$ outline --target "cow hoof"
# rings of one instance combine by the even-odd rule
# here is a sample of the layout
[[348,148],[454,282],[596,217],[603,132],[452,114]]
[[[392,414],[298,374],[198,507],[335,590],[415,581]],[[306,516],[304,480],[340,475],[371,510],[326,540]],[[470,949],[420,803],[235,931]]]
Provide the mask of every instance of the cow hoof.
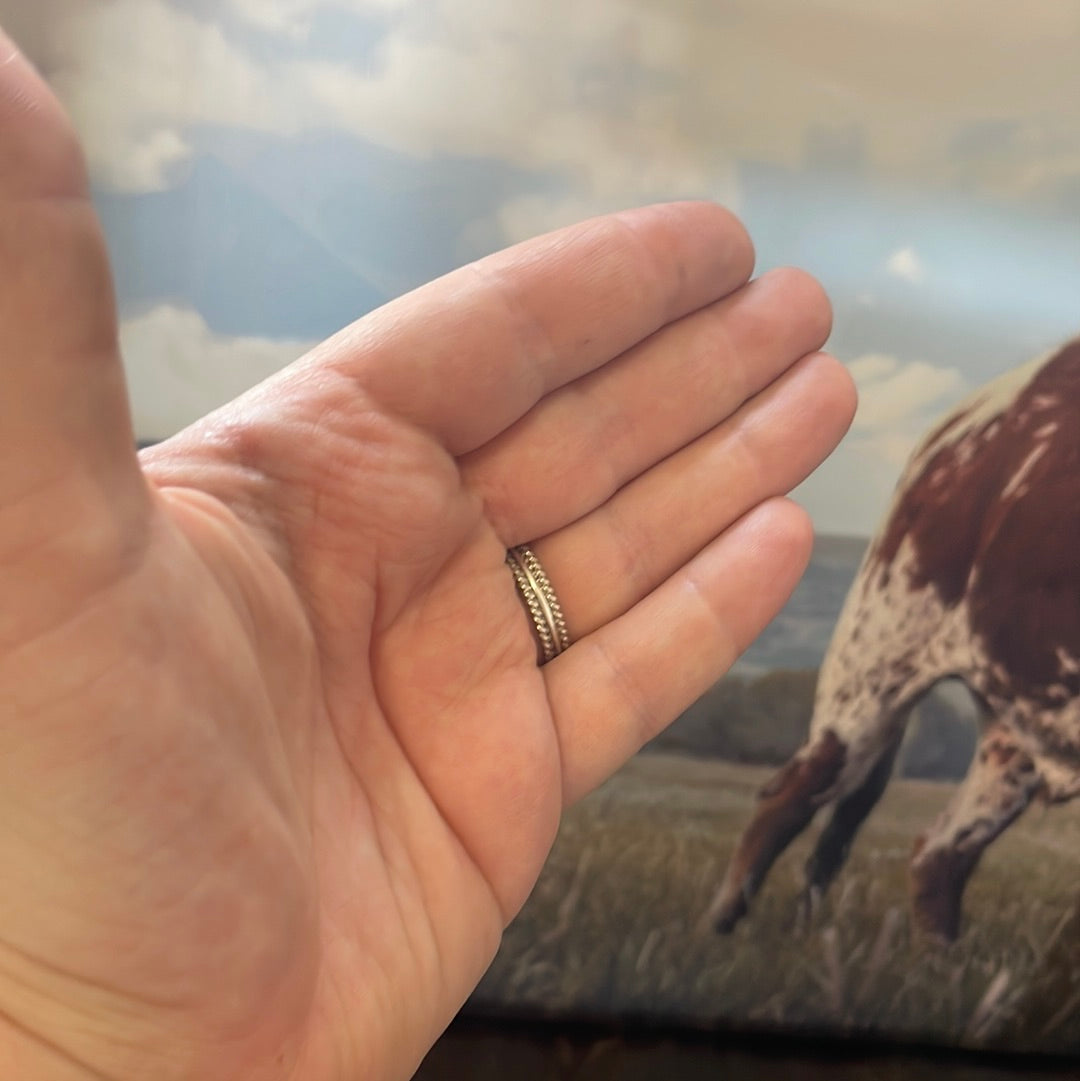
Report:
[[720,906],[713,922],[714,929],[718,934],[727,935],[732,933],[739,922],[748,913],[748,906],[744,897],[740,894],[732,901],[726,902]]
[[910,886],[914,925],[919,937],[928,943],[946,946],[957,940],[960,934],[962,915],[962,898],[965,883],[976,861],[971,854],[940,847],[929,849],[921,837],[916,844],[915,857],[910,868]]
[[959,919],[953,920],[940,921],[923,913],[916,911],[914,918],[914,928],[919,941],[929,948],[939,950],[946,950],[956,942],[960,936]]

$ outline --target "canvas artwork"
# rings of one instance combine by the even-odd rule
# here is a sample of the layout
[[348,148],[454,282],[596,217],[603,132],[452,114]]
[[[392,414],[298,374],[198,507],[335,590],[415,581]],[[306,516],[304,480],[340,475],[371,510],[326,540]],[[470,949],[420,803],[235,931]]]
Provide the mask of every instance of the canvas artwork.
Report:
[[[472,1004],[478,1009],[646,1019],[745,1030],[790,1030],[1070,1053],[1080,1052],[1080,799],[1080,709],[1080,343],[1072,342],[985,385],[937,424],[909,459],[878,531],[868,540],[823,537],[806,581],[748,660],[762,673],[725,679],[601,791],[571,813],[541,883]],[[823,648],[817,670],[804,665]]]
[[0,18],[58,90],[82,137],[116,275],[122,342],[138,438],[163,439],[386,300],[487,252],[596,213],[671,198],[710,198],[733,208],[755,239],[759,269],[798,264],[821,279],[835,306],[830,350],[847,365],[860,391],[860,409],[841,448],[793,494],[812,515],[818,538],[809,571],[786,607],[723,679],[602,788],[569,811],[542,877],[466,1010],[475,1016],[647,1021],[695,1029],[842,1034],[1043,1052],[1080,1052],[1080,576],[1080,17],[1074,2],[793,0],[59,0],[0,0]]

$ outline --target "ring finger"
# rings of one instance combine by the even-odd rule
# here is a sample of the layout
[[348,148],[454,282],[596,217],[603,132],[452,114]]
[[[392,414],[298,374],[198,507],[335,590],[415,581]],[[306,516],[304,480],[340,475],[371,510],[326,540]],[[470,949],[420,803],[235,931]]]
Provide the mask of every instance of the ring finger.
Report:
[[837,360],[825,354],[813,354],[793,366],[781,378],[751,399],[727,420],[631,482],[593,512],[531,544],[561,602],[571,641],[580,639],[619,616],[669,578],[715,538],[754,507],[795,487],[827,456],[847,429],[855,405],[851,379]]

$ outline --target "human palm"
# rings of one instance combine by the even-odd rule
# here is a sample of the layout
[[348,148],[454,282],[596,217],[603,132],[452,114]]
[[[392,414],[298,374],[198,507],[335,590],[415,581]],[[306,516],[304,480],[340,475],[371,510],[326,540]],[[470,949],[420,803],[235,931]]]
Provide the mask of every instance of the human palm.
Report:
[[[597,784],[717,678],[781,605],[804,567],[810,540],[805,516],[781,497],[829,452],[850,420],[853,393],[841,366],[817,351],[828,333],[828,305],[811,279],[787,270],[750,282],[750,241],[731,215],[705,204],[653,208],[587,223],[491,257],[386,306],[225,409],[136,459],[132,446],[107,265],[76,148],[56,104],[26,66],[0,47],[0,362],[5,388],[0,404],[0,823],[0,1076],[274,1081],[406,1077],[480,977],[540,870],[564,806]],[[504,558],[508,546],[531,542],[560,594],[574,644],[544,667]]]

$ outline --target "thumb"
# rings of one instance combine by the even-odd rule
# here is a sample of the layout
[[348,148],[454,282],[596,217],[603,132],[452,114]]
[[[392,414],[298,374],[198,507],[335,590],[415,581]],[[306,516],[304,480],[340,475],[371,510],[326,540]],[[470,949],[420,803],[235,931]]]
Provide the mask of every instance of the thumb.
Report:
[[115,305],[104,241],[90,200],[85,165],[76,137],[58,102],[17,48],[0,29],[0,511],[35,504],[44,491],[56,492],[68,506],[73,488],[106,496],[114,509],[126,505],[133,509],[147,498],[138,467],[118,345]]

